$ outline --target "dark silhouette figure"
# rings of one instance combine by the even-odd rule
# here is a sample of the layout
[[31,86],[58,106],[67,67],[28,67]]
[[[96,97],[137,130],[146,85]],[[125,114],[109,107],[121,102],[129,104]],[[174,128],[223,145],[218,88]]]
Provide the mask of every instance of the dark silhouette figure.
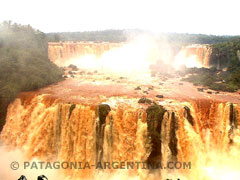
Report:
[[27,179],[24,175],[20,175],[22,176],[17,180],[27,180]]
[[48,178],[46,176],[42,175],[37,177],[39,178],[36,180],[48,180]]

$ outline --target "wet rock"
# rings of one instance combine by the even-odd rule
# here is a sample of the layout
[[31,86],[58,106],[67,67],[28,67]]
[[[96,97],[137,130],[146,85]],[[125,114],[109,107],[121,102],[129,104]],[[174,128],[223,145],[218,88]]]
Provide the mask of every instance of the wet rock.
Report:
[[151,104],[153,102],[151,100],[144,97],[140,98],[142,99],[139,99],[138,103],[147,104]]
[[71,64],[67,67],[70,68],[74,71],[78,71],[78,67],[75,65]]
[[106,118],[109,113],[111,110],[110,106],[107,104],[100,104],[98,107],[98,113],[99,121],[97,121],[96,128],[96,140],[97,138],[96,145],[96,162],[101,162],[103,157],[103,150],[104,134],[106,122]]
[[233,144],[234,141],[233,140],[232,136],[236,128],[237,130],[238,126],[238,119],[236,115],[236,111],[233,104],[230,104],[230,110],[229,117],[230,121],[229,123],[230,127],[229,136],[230,134],[229,138],[230,136],[229,144]]
[[133,90],[141,90],[141,89],[138,85],[138,87]]
[[148,107],[146,111],[147,115],[148,135],[151,140],[152,148],[151,154],[149,156],[147,160],[147,163],[150,164],[158,162],[161,162],[162,159],[162,155],[161,150],[162,150],[161,145],[161,132],[162,122],[164,114],[167,111],[160,105],[152,105]]
[[184,110],[184,115],[188,121],[192,126],[194,125],[193,116],[192,118],[191,112],[189,107],[185,106],[184,108],[185,112]]
[[148,90],[153,90],[154,89],[153,85],[152,87],[149,87]]
[[111,110],[110,106],[107,104],[100,104],[98,107],[98,111],[100,123],[101,124],[105,123],[105,120],[108,114]]
[[229,124],[231,127],[231,129],[235,129],[233,128],[237,129],[238,125],[238,120],[236,114],[236,110],[234,109],[234,105],[232,104],[230,104],[230,112],[229,116],[230,122],[229,123],[231,124]]
[[177,136],[176,132],[178,128],[177,117],[176,117],[174,112],[172,112],[170,127],[170,141],[168,145],[170,150],[173,157],[177,158],[178,152],[177,144],[178,142]]
[[199,92],[203,92],[204,90],[204,88],[197,88],[197,89]]
[[150,93],[147,91],[143,91],[143,93],[148,94]]
[[164,96],[162,95],[156,95],[157,98],[164,98]]
[[73,110],[75,109],[76,105],[77,104],[72,104],[69,109],[69,118],[70,118]]

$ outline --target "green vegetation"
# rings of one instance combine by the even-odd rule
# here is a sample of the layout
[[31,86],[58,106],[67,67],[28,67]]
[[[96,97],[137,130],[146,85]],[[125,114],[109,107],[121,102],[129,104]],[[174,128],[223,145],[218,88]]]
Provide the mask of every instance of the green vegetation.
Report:
[[[240,59],[239,55],[240,45],[240,37],[234,37],[229,41],[215,44],[211,45],[213,50],[210,59],[210,65],[213,67],[209,69],[205,68],[191,68],[186,70],[186,74],[189,74],[189,76],[183,80],[185,80],[194,83],[194,85],[201,85],[217,91],[224,91],[233,92],[240,89]],[[226,69],[223,72],[224,67]]]
[[238,38],[238,36],[218,36],[214,35],[196,34],[189,34],[171,33],[167,33],[162,35],[167,38],[167,39],[169,43],[177,43],[185,45],[192,44],[214,44],[223,42],[227,42],[231,41],[236,38]]
[[210,61],[211,65],[216,67],[219,69],[220,69],[231,66],[235,68],[236,63],[237,63],[239,58],[238,56],[240,48],[240,39],[239,37],[235,37],[230,40],[232,41],[221,42],[223,43],[218,43],[211,45],[212,49],[212,53],[210,59]]
[[30,25],[24,26],[17,24],[13,24],[10,22],[3,22],[0,26],[0,131],[5,122],[6,110],[9,103],[16,98],[19,92],[24,91],[28,91],[35,90],[56,82],[60,81],[62,78],[62,70],[55,65],[49,61],[47,53],[47,44],[48,40],[47,36],[43,33],[37,30],[33,29]]
[[103,31],[94,31],[76,32],[67,32],[53,33],[49,33],[47,34],[50,40],[54,42],[63,41],[84,41],[103,42],[123,42],[127,40],[127,37],[125,31],[121,30],[105,30]]
[[135,29],[131,29],[133,30],[111,30],[95,31],[73,32],[68,32],[48,33],[47,35],[51,42],[52,41],[56,41],[54,42],[63,41],[80,41],[109,42],[124,42],[135,35],[141,34],[144,33],[149,34],[155,37],[156,39],[161,40],[166,40],[173,46],[180,46],[191,44],[212,44],[231,41],[231,40],[236,38],[236,36],[218,36],[214,35],[194,34],[189,34],[171,33],[167,33],[155,34],[148,31],[141,30]]
[[206,68],[191,68],[187,70],[188,77],[183,79],[184,80],[190,82],[191,82],[195,85],[198,86],[198,85],[206,87],[213,90],[220,91],[234,92],[240,88],[240,66],[236,66],[235,70],[233,72],[227,71],[218,70],[215,68],[208,69]]

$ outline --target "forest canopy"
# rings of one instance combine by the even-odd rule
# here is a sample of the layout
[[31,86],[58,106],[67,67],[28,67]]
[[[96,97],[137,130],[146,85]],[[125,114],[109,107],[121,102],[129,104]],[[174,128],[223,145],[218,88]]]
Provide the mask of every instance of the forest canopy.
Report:
[[34,29],[29,25],[24,26],[15,23],[13,24],[9,21],[4,21],[0,26],[0,131],[5,121],[6,110],[9,103],[16,98],[19,92],[24,91],[30,91],[35,90],[56,82],[62,80],[62,70],[56,66],[56,65],[49,61],[47,52],[47,48],[48,37],[44,33]]

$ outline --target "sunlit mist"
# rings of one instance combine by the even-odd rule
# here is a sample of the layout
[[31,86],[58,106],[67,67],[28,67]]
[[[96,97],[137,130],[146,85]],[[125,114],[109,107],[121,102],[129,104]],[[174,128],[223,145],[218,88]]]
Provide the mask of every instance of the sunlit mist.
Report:
[[[191,68],[194,67],[200,68],[201,67],[209,67],[209,57],[211,53],[211,49],[206,46],[202,45],[195,45],[183,47],[175,54],[173,53],[174,51],[167,41],[160,41],[149,35],[141,34],[132,39],[125,43],[122,43],[117,46],[116,45],[112,47],[108,50],[105,50],[100,56],[96,54],[94,45],[96,45],[100,48],[104,48],[105,44],[97,43],[88,44],[84,45],[84,42],[81,46],[85,47],[87,52],[81,55],[77,55],[74,57],[49,57],[53,62],[60,66],[67,66],[71,64],[77,65],[79,68],[91,70],[91,71],[96,70],[107,73],[116,74],[124,76],[139,77],[149,77],[151,71],[154,70],[163,73],[172,73],[176,70],[179,70],[183,67]],[[66,46],[64,50],[64,46],[58,52],[54,52],[54,47],[49,46],[49,54],[55,54],[64,51],[68,51]],[[65,45],[75,46],[70,42]],[[78,44],[74,45],[78,47]],[[65,53],[69,54],[69,52],[65,52]],[[77,52],[74,53],[78,54]]]
[[132,40],[128,42],[121,45],[120,47],[111,49],[103,53],[99,58],[93,54],[84,55],[83,57],[75,58],[68,60],[64,65],[74,64],[81,68],[84,68],[92,70],[99,70],[105,72],[112,73],[116,73],[120,75],[131,76],[145,76],[146,74],[150,74],[150,68],[149,70],[150,65],[155,64],[159,61],[163,61],[163,64],[168,65],[171,63],[170,60],[171,53],[167,48],[163,49],[167,44],[160,43],[156,41],[153,37],[146,35],[139,35]]
[[196,55],[193,55],[189,57],[187,57],[184,51],[180,51],[176,56],[175,59],[174,66],[176,69],[180,69],[182,66],[186,66],[188,68],[196,67],[199,68],[203,66],[198,60]]

